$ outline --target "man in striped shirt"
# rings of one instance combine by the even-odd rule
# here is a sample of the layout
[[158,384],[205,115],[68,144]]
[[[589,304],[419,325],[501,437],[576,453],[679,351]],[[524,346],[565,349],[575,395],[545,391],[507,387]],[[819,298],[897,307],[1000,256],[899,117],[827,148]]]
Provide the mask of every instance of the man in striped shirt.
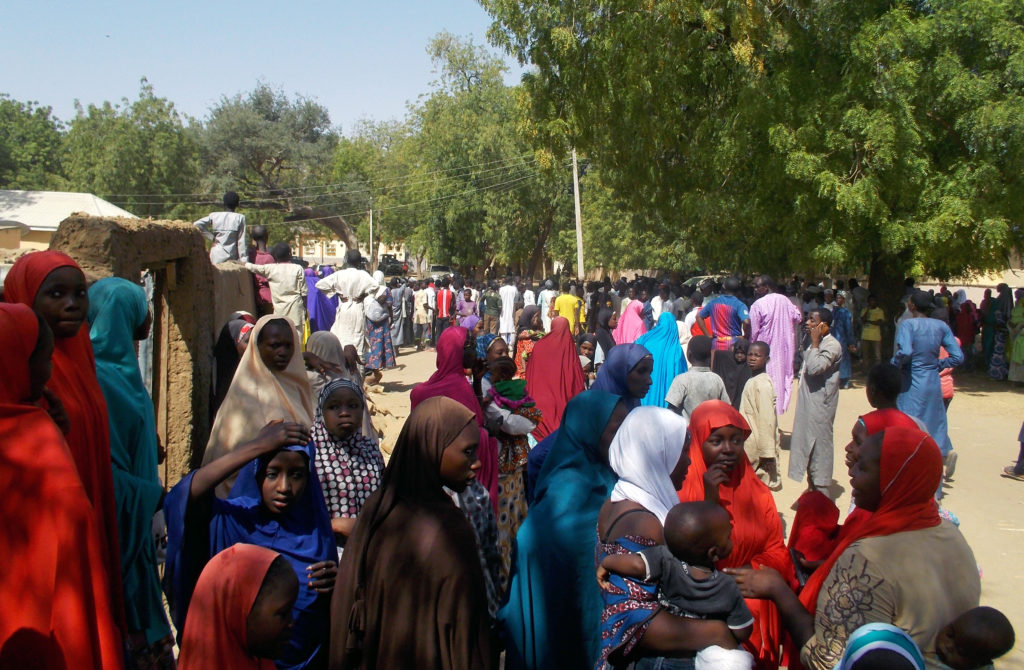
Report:
[[436,301],[436,310],[434,334],[434,340],[435,346],[444,330],[451,324],[452,316],[454,312],[454,305],[455,295],[450,286],[450,282],[449,278],[445,277],[440,280],[441,289],[437,292]]
[[[703,334],[713,337],[713,349],[717,351],[725,351],[730,349],[736,337],[745,336],[749,338],[750,330],[750,320],[748,310],[745,304],[736,297],[741,287],[740,280],[736,277],[729,277],[724,281],[722,295],[704,304],[699,314],[701,318],[698,323]],[[710,319],[710,333],[702,319]]]

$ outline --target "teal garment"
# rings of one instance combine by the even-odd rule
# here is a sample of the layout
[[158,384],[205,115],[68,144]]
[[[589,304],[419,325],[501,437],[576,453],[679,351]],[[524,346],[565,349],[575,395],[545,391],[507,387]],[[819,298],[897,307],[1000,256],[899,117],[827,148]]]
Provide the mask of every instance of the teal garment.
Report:
[[144,632],[148,645],[170,635],[170,629],[164,612],[156,559],[156,549],[152,534],[152,519],[159,506],[163,492],[157,469],[157,438],[153,403],[143,384],[134,347],[133,334],[145,320],[149,311],[145,292],[142,287],[127,280],[115,277],[98,280],[89,290],[90,307],[88,317],[98,380],[107,403],[110,429],[111,455],[127,623],[130,632]]
[[640,402],[645,406],[668,407],[666,396],[675,377],[687,371],[687,365],[679,339],[678,329],[674,315],[668,312],[662,312],[654,328],[637,339],[636,344],[641,345],[647,349],[653,357],[652,383],[647,394]]
[[924,670],[926,666],[921,651],[913,640],[907,633],[895,626],[883,623],[870,623],[862,626],[851,634],[848,640],[845,652],[834,670],[850,670],[855,667],[858,661],[871,652],[882,650],[899,654],[917,670]]
[[604,603],[595,577],[596,527],[599,511],[618,479],[607,463],[607,455],[599,454],[599,439],[620,397],[606,392],[591,390],[575,397],[568,403],[557,438],[539,476],[534,502],[516,537],[516,553],[511,572],[508,602],[497,614],[506,634],[506,669],[592,670],[600,654],[600,618]]

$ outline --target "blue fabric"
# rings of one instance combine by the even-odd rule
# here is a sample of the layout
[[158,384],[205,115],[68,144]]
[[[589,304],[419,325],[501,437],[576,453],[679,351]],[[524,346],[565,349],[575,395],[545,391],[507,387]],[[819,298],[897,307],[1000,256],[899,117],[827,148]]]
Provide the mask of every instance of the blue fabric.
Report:
[[114,489],[127,622],[129,630],[144,632],[149,645],[171,634],[164,611],[157,568],[156,549],[151,530],[152,519],[159,506],[163,491],[158,475],[157,438],[153,403],[143,383],[134,346],[133,333],[145,320],[150,309],[143,287],[121,278],[112,277],[99,280],[89,288],[90,307],[88,317],[98,380],[107,404]]
[[[320,279],[315,275],[305,274],[305,281],[308,289],[307,298],[307,313],[310,326],[310,332],[327,331],[332,327],[335,319],[339,299],[337,295],[329,298],[322,292],[316,288],[316,282]],[[333,273],[328,267],[322,268],[324,277],[328,276]]]
[[511,572],[508,602],[498,614],[506,633],[506,668],[592,670],[600,652],[600,619],[603,603],[595,577],[596,523],[600,507],[610,494],[617,479],[599,450],[600,437],[619,399],[616,395],[591,390],[575,397],[568,403],[559,434],[540,474],[534,503],[516,537],[517,549]]
[[[251,461],[242,468],[228,498],[224,500],[215,497],[212,491],[202,500],[188,504],[194,471],[180,481],[167,495],[165,502],[168,526],[167,577],[168,597],[177,630],[184,630],[185,616],[195,583],[207,561],[222,550],[239,543],[258,545],[278,552],[290,562],[299,580],[299,594],[293,612],[295,622],[289,646],[276,666],[281,669],[306,667],[322,651],[326,654],[330,594],[319,594],[309,587],[306,567],[317,562],[338,560],[336,545],[315,464],[315,443],[285,449],[303,452],[309,462],[309,478],[303,493],[290,508],[280,515],[271,514],[263,505],[258,476],[262,475],[270,458],[266,456]],[[185,527],[186,513],[189,526]]]
[[852,377],[852,363],[849,348],[854,342],[852,319],[851,313],[844,307],[837,307],[833,312],[833,321],[830,331],[840,344],[842,349],[842,358],[840,364],[840,381],[846,381]]
[[560,429],[556,429],[533,447],[529,453],[527,463],[525,485],[525,491],[528,505],[532,506],[535,496],[536,483],[545,462],[556,440]]
[[594,382],[591,386],[591,390],[600,390],[620,396],[631,411],[641,404],[641,399],[629,395],[628,389],[627,378],[632,369],[643,359],[653,354],[640,343],[629,343],[615,346],[608,355],[602,365]]
[[499,336],[491,333],[486,333],[476,338],[476,348],[477,358],[482,359],[486,359],[487,355],[487,350],[492,342]]
[[653,308],[649,300],[644,303],[640,315],[644,323],[646,331],[649,331],[654,328],[655,324],[653,312]]
[[[913,318],[903,321],[897,328],[894,355],[891,362],[903,371],[902,391],[897,399],[897,406],[899,410],[924,422],[930,435],[937,443],[944,457],[953,449],[948,435],[946,412],[943,402],[939,370],[959,366],[964,360],[963,353],[948,325],[941,321],[929,318]],[[950,357],[939,360],[940,346],[946,348]]]
[[641,404],[667,408],[666,396],[673,379],[687,370],[687,365],[679,339],[678,329],[674,315],[664,311],[659,317],[656,327],[639,338],[636,343],[645,347],[653,356],[652,384],[646,396],[642,399]]

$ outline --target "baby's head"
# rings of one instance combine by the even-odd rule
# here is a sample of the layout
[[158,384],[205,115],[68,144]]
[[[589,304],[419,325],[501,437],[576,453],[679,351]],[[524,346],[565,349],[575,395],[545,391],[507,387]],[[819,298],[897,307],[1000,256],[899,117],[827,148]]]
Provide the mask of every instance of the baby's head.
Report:
[[936,652],[942,662],[955,670],[967,670],[985,666],[1012,649],[1015,643],[1015,635],[1012,626],[1006,616],[996,609],[982,606],[974,608],[959,616],[940,631],[935,642]]
[[665,519],[664,530],[666,545],[673,555],[686,563],[704,567],[714,567],[715,563],[728,557],[733,549],[731,534],[731,518],[724,508],[714,503],[703,501],[679,503],[669,511]]
[[488,367],[491,377],[492,384],[513,379],[516,373],[516,366],[514,360],[507,356],[502,356],[490,362]]

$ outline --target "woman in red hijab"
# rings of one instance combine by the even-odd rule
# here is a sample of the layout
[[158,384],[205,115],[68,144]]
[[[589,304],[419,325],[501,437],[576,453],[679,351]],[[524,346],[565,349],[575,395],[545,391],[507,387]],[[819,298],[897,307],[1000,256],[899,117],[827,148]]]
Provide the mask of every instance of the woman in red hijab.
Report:
[[942,456],[934,440],[917,428],[891,427],[866,439],[859,449],[851,474],[851,486],[854,503],[871,514],[843,535],[823,565],[810,578],[798,598],[781,577],[770,570],[730,569],[747,598],[769,598],[779,607],[795,647],[800,650],[799,665],[793,657],[789,666],[826,670],[834,667],[841,657],[847,641],[855,629],[866,623],[889,623],[907,631],[929,659],[936,663],[935,640],[940,630],[960,613],[977,606],[980,595],[980,581],[974,556],[957,527],[940,519],[934,495],[943,474]]
[[532,435],[538,441],[543,440],[549,434],[559,428],[566,405],[576,395],[584,391],[584,378],[574,340],[570,332],[569,321],[563,317],[556,317],[552,320],[551,331],[535,344],[526,368],[527,392],[534,400],[543,417]]
[[[793,567],[785,545],[781,521],[771,492],[755,473],[742,447],[751,430],[740,413],[729,404],[717,399],[699,404],[692,414],[688,431],[690,436],[689,451],[692,463],[678,495],[681,502],[701,501],[706,500],[716,502],[729,512],[733,522],[732,537],[734,548],[729,557],[718,565],[719,569],[746,566],[755,568],[770,567],[782,574],[787,582],[795,586]],[[779,649],[783,638],[777,610],[770,601],[749,599],[747,603],[755,619],[754,629],[744,647],[754,655],[757,669],[778,668],[781,659]]]
[[55,395],[67,416],[66,440],[86,493],[95,511],[109,579],[113,612],[120,628],[125,630],[118,532],[116,521],[108,416],[103,393],[97,379],[94,358],[86,319],[89,306],[86,280],[82,270],[72,258],[58,251],[49,250],[23,255],[15,262],[4,281],[4,299],[10,303],[22,303],[32,308],[49,326],[55,338],[55,348],[52,359],[53,372],[48,386],[53,392],[45,396],[53,411]]
[[93,512],[63,436],[46,411],[37,405],[50,372],[50,359],[55,341],[45,323],[26,305],[0,303],[0,414],[0,547],[4,547],[0,566],[0,603],[5,603],[0,622],[0,667],[86,668],[91,669],[122,668],[122,641],[111,613],[108,574]]

